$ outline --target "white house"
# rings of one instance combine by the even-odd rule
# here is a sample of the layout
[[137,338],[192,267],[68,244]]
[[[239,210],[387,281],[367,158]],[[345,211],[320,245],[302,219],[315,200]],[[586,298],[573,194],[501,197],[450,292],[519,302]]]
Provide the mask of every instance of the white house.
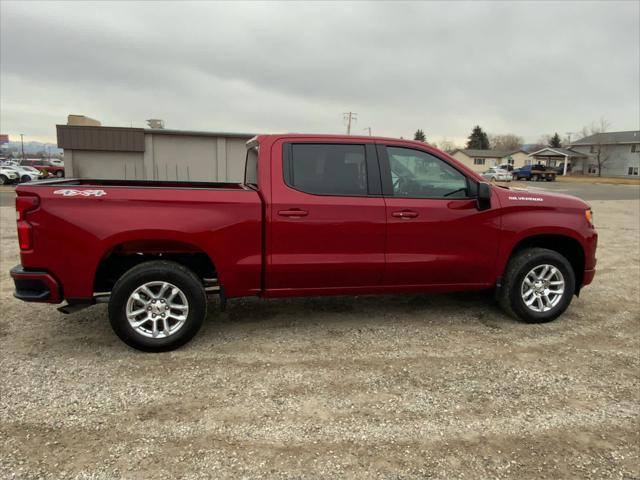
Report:
[[600,161],[602,169],[601,176],[607,176],[622,177],[627,176],[638,177],[640,173],[640,130],[632,131],[610,132],[595,134],[581,139],[571,143],[570,149],[585,155],[584,159],[577,161],[572,170],[574,174],[578,173],[596,175],[598,174],[598,153],[600,157]]
[[582,174],[582,166],[585,159],[588,158],[585,154],[569,149],[554,147],[546,147],[537,151],[533,152],[529,155],[532,159],[531,164],[542,164],[551,167],[561,167],[564,175],[573,173]]

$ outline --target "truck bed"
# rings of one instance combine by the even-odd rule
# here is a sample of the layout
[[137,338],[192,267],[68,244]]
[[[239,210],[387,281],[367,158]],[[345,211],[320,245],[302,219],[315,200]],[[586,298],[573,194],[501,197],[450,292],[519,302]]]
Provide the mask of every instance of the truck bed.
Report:
[[28,221],[32,229],[33,248],[21,251],[21,265],[28,270],[45,270],[65,286],[62,295],[67,299],[91,298],[96,291],[101,291],[96,284],[97,272],[112,256],[137,255],[141,253],[168,252],[174,255],[206,254],[213,264],[212,272],[221,282],[228,281],[231,286],[228,296],[253,294],[261,288],[262,248],[262,201],[257,191],[238,183],[221,183],[124,180],[63,179],[22,184],[15,189],[18,196],[35,196],[39,198],[37,207],[28,213]]

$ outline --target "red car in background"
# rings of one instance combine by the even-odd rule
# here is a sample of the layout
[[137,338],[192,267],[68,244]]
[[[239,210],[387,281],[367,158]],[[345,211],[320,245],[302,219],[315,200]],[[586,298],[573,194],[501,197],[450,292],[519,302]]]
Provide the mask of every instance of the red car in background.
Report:
[[65,175],[65,171],[64,166],[56,165],[53,161],[46,159],[24,159],[20,161],[20,165],[27,166],[31,166],[43,172],[48,176],[54,176],[62,179]]

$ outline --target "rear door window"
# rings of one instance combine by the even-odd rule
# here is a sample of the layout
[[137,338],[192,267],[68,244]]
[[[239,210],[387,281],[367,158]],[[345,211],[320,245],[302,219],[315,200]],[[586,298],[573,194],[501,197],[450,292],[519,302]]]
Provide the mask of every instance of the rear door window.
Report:
[[288,153],[284,158],[284,175],[286,184],[293,188],[306,193],[321,195],[352,196],[364,196],[368,194],[368,188],[367,165],[364,145],[352,144],[323,144],[301,143],[299,144],[290,144]]

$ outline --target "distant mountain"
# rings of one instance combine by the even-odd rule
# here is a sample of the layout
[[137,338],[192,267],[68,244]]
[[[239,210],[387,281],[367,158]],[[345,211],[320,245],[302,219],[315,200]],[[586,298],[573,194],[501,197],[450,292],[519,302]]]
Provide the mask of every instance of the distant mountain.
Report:
[[[45,143],[34,141],[29,141],[24,143],[24,148],[25,154],[36,154],[41,152],[45,152],[49,151],[51,155],[63,154],[63,149],[58,148],[56,144],[50,143]],[[10,141],[7,145],[7,150],[12,151],[21,152],[21,141]]]

